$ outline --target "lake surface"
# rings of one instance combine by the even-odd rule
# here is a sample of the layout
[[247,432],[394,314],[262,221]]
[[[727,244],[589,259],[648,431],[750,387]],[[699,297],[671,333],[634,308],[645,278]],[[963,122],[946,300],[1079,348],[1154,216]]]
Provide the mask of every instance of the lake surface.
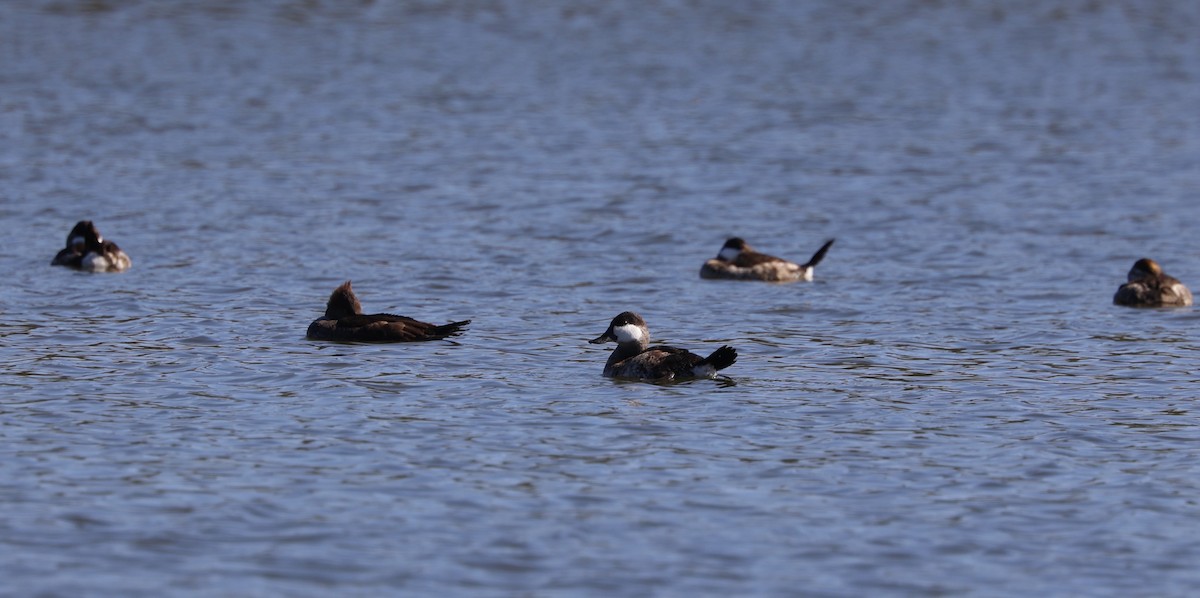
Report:
[[[7,242],[0,270],[0,593],[15,595],[476,595],[567,596],[1192,595],[1200,584],[1199,312],[1115,308],[1110,298],[1136,258],[1152,257],[1194,289],[1200,284],[1200,4],[1179,2],[742,2],[195,2],[18,0],[0,6],[0,214]],[[740,351],[727,379],[662,386],[601,378],[609,347],[587,344],[622,310],[641,312],[656,339],[706,353],[726,342]],[[367,312],[395,312],[434,322],[473,319],[469,332],[451,342],[356,346],[303,339],[333,287],[351,278]],[[803,262],[827,238],[838,239],[810,283],[779,285],[699,280],[698,268],[735,234],[761,250]],[[129,273],[93,276],[48,266],[74,221],[90,218],[134,259]]]

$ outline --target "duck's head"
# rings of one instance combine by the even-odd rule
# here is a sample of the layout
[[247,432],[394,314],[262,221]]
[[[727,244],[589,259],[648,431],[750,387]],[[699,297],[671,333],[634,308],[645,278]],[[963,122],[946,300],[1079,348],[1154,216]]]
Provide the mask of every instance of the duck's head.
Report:
[[751,251],[750,246],[741,238],[735,237],[727,240],[719,252],[716,259],[727,262],[733,262],[744,251]]
[[362,310],[361,305],[352,290],[351,281],[347,281],[336,288],[329,297],[325,314],[326,318],[340,319],[347,316],[361,314]]
[[67,236],[66,247],[82,253],[86,249],[98,247],[102,243],[102,238],[92,221],[78,221]]
[[1142,258],[1137,261],[1130,270],[1127,276],[1127,280],[1131,282],[1137,280],[1148,277],[1157,276],[1161,276],[1163,271],[1160,265],[1150,258]]
[[626,311],[616,316],[602,335],[590,341],[590,343],[597,344],[608,342],[615,342],[622,344],[636,343],[641,346],[648,346],[650,337],[646,323],[637,313]]

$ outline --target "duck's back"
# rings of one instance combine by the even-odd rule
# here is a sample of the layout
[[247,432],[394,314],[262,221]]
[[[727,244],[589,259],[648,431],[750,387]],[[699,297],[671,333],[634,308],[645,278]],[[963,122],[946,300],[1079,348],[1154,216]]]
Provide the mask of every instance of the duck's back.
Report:
[[98,251],[91,251],[81,259],[81,268],[95,272],[121,272],[128,269],[131,265],[131,260],[115,243],[103,240]]
[[95,249],[81,252],[74,248],[70,247],[63,249],[56,255],[51,264],[91,272],[121,272],[128,269],[131,265],[131,259],[115,243],[104,241]]
[[684,349],[666,346],[655,346],[613,365],[612,370],[609,374],[616,377],[642,379],[672,379],[693,377],[692,371],[696,364],[700,362],[702,358]]
[[710,259],[703,265],[700,274],[701,278],[712,279],[755,280],[771,282],[787,282],[812,279],[812,268],[807,267],[777,258],[753,262],[743,262],[740,257],[733,262],[727,262],[716,259]]
[[69,247],[59,251],[51,263],[51,265],[62,266],[75,269],[82,269],[83,254],[73,248]]
[[606,368],[605,375],[622,378],[659,381],[675,381],[714,376],[718,370],[727,367],[736,361],[736,351],[728,346],[721,347],[705,358],[684,349],[667,346],[655,346]]
[[336,318],[321,318],[311,323],[307,332],[308,338],[318,340],[328,340],[352,342],[411,342],[442,339],[461,332],[463,327],[470,323],[469,320],[439,325],[423,322],[404,316],[389,314],[359,314]]
[[1178,280],[1170,276],[1151,276],[1128,282],[1120,286],[1114,297],[1113,302],[1117,305],[1139,307],[1190,306],[1193,302],[1193,297],[1189,289]]

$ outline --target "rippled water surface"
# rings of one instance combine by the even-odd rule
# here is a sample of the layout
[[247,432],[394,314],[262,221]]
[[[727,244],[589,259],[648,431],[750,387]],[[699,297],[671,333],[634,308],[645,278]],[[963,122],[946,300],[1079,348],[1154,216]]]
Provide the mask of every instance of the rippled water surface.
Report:
[[[0,577],[12,595],[899,595],[1190,595],[1200,583],[1200,435],[1197,424],[1197,311],[1135,310],[1111,306],[1111,295],[1134,260],[1149,255],[1186,282],[1200,286],[1196,225],[1200,220],[1200,4],[1177,2],[671,2],[181,2],[18,0],[0,6],[0,213],[7,243],[0,268]],[[601,378],[607,348],[586,344],[621,310],[640,311],[657,340],[707,352],[726,342],[740,351],[727,380],[660,386]],[[304,332],[335,285],[351,278],[365,307],[439,322],[472,318],[470,331],[452,342],[381,346],[306,342]],[[699,280],[698,267],[734,234],[768,252],[803,261],[827,238],[838,238],[811,284],[772,285]],[[88,217],[133,257],[132,271],[91,276],[48,266],[71,225]]]

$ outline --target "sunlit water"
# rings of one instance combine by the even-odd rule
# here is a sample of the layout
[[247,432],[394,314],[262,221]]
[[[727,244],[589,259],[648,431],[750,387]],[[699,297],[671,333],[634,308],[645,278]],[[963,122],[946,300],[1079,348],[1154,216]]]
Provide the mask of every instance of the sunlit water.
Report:
[[[542,3],[70,2],[11,1],[0,8],[0,212],[7,242],[0,267],[0,588],[15,595],[378,595],[382,593],[532,595],[1191,595],[1200,582],[1196,311],[1117,309],[1110,298],[1134,259],[1152,256],[1183,281],[1200,286],[1194,226],[1200,221],[1200,4],[1037,2],[963,8],[923,2],[580,2]],[[660,386],[601,378],[607,348],[585,343],[627,308],[643,314],[656,340],[707,352],[726,342],[740,350],[728,380]],[[302,335],[335,285],[352,278],[365,307],[439,322],[472,318],[471,330],[452,342],[373,346],[307,342]],[[812,284],[772,285],[699,280],[698,266],[734,234],[765,251],[803,261],[827,238],[838,238]],[[134,258],[131,272],[90,276],[47,266],[73,222],[88,217]]]

